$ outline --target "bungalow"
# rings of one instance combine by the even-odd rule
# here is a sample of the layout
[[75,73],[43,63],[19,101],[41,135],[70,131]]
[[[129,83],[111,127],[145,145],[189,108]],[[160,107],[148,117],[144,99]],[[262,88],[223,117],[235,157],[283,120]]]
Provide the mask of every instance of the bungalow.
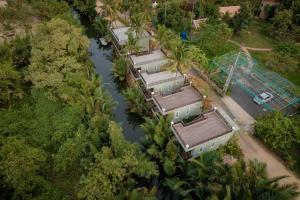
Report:
[[160,113],[165,116],[165,115],[172,114],[173,116],[173,121],[176,122],[183,120],[183,119],[188,118],[192,116],[199,115],[202,111],[202,109],[201,109],[203,105],[202,101],[203,97],[202,96],[195,88],[190,85],[189,86],[185,86],[173,93],[165,95],[160,93],[156,94],[153,94],[152,99],[153,97],[153,101],[157,108]]
[[184,151],[181,154],[183,158],[197,157],[202,153],[208,151],[216,149],[221,145],[225,145],[232,136],[236,128],[231,125],[220,113],[216,108],[214,110],[204,113],[190,122],[185,123],[181,121],[175,123],[171,122],[171,128],[175,136],[182,147]]
[[[123,27],[119,28],[116,28],[111,30],[112,36],[112,40],[114,47],[117,51],[120,55],[121,54],[120,50],[127,44],[128,40],[128,35],[130,27]],[[139,39],[138,44],[141,49],[140,51],[143,52],[149,52],[150,48],[150,42],[151,36],[146,30],[141,37]],[[134,33],[133,32],[133,36],[136,37]]]
[[151,52],[152,53],[141,55],[130,55],[129,57],[130,65],[130,70],[135,79],[139,79],[139,75],[138,71],[142,72],[141,73],[145,72],[152,73],[161,71],[161,67],[165,65],[168,61],[167,58],[164,53],[160,50],[155,50]]
[[140,73],[140,78],[142,83],[141,88],[146,99],[147,100],[151,100],[151,94],[155,94],[160,93],[164,95],[169,94],[182,87],[183,87],[186,82],[186,78],[180,72],[176,72],[162,71],[161,72],[153,73],[144,72]]
[[219,12],[221,17],[222,17],[226,14],[228,13],[230,17],[233,17],[240,12],[240,6],[227,6],[225,7],[219,7]]

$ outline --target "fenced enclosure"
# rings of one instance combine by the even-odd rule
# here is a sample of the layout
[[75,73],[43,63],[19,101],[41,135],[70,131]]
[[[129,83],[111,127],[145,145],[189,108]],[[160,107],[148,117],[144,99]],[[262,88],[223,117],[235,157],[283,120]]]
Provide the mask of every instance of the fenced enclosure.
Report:
[[276,73],[270,71],[263,68],[260,63],[255,60],[242,52],[236,53],[232,52],[216,58],[211,62],[211,70],[213,71],[210,76],[213,81],[218,81],[217,85],[223,87],[230,73],[232,73],[232,77],[230,81],[238,85],[253,98],[255,96],[263,92],[268,92],[272,94],[273,98],[266,103],[262,103],[263,107],[270,111],[278,110],[288,114],[294,113],[296,109],[300,102],[299,93],[299,87],[298,87],[286,79]]

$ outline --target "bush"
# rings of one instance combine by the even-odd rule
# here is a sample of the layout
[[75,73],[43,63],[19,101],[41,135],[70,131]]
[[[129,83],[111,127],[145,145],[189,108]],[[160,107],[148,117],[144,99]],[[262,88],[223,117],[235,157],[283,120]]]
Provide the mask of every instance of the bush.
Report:
[[12,50],[13,60],[13,64],[17,67],[21,67],[28,66],[30,62],[29,60],[31,55],[31,37],[28,35],[27,35],[24,37],[17,36],[12,42],[12,46],[13,46]]
[[255,131],[255,136],[260,139],[266,144],[273,150],[283,157],[283,159],[287,161],[292,168],[296,159],[291,156],[292,147],[300,147],[300,130],[298,125],[289,117],[285,117],[282,113],[278,112],[273,112],[275,113],[270,113],[257,119],[254,129]]
[[48,20],[55,16],[63,14],[69,11],[69,9],[70,9],[68,5],[65,1],[49,0],[44,1],[38,0],[31,0],[31,3],[33,7],[37,12],[38,15],[43,18]]
[[109,34],[109,25],[108,21],[103,18],[99,17],[97,17],[94,22],[94,24],[93,24],[97,33],[100,37],[107,37]]
[[224,154],[227,154],[239,159],[240,158],[244,155],[243,154],[237,142],[237,135],[235,134],[228,142],[226,145],[220,148],[220,152]]
[[112,70],[114,77],[120,81],[124,81],[126,77],[127,69],[127,64],[126,60],[122,57],[118,58],[117,58],[114,62]]
[[275,51],[284,55],[288,55],[293,56],[299,55],[300,57],[299,52],[300,54],[300,48],[295,45],[295,44],[287,42],[282,42],[278,44],[277,44],[274,49],[274,51]]
[[141,116],[149,115],[150,113],[150,107],[142,95],[140,91],[137,87],[132,87],[134,88],[128,88],[123,91],[123,94],[128,103],[129,112],[138,114]]

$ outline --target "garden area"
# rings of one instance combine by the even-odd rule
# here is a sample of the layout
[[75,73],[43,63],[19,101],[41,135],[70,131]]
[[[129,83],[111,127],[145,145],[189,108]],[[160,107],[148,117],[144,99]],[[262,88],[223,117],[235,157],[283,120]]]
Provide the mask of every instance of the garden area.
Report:
[[266,34],[270,31],[271,27],[270,23],[262,20],[253,20],[250,25],[239,33],[232,36],[231,40],[244,45],[248,47],[261,48],[272,48],[277,44],[275,43],[279,42],[269,36],[271,35]]

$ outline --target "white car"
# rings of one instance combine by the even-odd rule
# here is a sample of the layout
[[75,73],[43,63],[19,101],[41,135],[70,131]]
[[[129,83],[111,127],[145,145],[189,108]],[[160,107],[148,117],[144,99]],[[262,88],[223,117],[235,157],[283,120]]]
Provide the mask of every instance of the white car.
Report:
[[273,95],[271,93],[267,92],[263,92],[257,95],[253,98],[253,101],[259,105],[269,102],[273,97]]

